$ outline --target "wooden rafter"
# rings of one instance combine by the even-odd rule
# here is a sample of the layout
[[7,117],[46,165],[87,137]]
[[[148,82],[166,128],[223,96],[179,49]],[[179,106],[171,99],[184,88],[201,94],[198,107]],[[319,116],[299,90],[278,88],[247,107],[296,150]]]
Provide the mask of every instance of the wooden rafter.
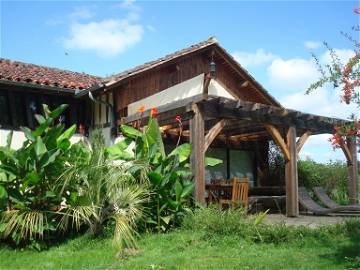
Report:
[[274,140],[279,146],[284,155],[284,156],[287,161],[290,160],[290,156],[289,149],[283,138],[277,128],[272,125],[268,124],[264,124],[265,127]]
[[213,141],[221,131],[226,125],[228,120],[222,119],[216,123],[209,131],[205,137],[204,153],[206,151]]
[[302,135],[298,140],[296,143],[296,151],[298,155],[300,151],[307,140],[311,135],[311,132],[310,131],[306,131],[306,132],[302,134]]

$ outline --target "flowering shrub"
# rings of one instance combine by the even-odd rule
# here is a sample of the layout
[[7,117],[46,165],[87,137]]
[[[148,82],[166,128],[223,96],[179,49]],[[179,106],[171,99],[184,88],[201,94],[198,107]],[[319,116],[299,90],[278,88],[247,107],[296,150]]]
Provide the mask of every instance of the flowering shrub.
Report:
[[[329,143],[330,141],[333,147],[334,148],[340,148],[345,144],[346,140],[346,138],[351,138],[355,141],[355,145],[360,145],[360,122],[358,122],[354,121],[354,122],[345,126],[337,126],[334,128],[335,132],[331,138],[329,138]],[[358,151],[360,154],[360,149]]]
[[[360,43],[357,39],[353,39],[348,33],[341,32],[341,34],[347,38],[354,46],[354,55],[344,64],[341,63],[340,59],[335,50],[330,47],[325,41],[324,44],[328,50],[331,58],[331,63],[322,66],[316,55],[312,55],[321,74],[321,78],[317,81],[310,85],[306,92],[307,94],[316,89],[323,86],[327,83],[331,83],[334,88],[342,87],[341,102],[347,103],[345,104],[355,103],[360,107],[360,91],[359,93],[360,85]],[[355,145],[359,145],[360,139],[359,131],[360,129],[360,122],[352,116],[353,123],[342,127],[338,126],[334,128],[336,133],[329,139],[334,148],[341,148],[346,142],[346,137],[351,138],[355,141]],[[354,9],[355,14],[360,14],[360,6]],[[360,30],[359,24],[353,28],[353,30],[358,31]]]

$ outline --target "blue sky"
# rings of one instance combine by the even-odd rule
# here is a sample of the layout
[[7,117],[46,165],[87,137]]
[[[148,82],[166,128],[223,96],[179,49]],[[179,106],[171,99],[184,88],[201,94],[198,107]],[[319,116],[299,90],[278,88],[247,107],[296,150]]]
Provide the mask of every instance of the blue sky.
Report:
[[[318,74],[310,56],[311,51],[316,53],[324,64],[329,58],[321,42],[326,41],[337,50],[341,58],[345,59],[352,54],[350,42],[340,35],[341,30],[352,33],[351,27],[359,23],[359,18],[352,11],[359,3],[355,1],[184,1],[169,2],[165,1],[11,1],[2,0],[1,4],[1,38],[0,55],[5,58],[83,72],[103,76],[109,75],[162,56],[206,39],[211,36],[216,36],[222,46],[230,53],[262,84],[285,106],[307,112],[345,118],[352,112],[358,112],[357,108],[338,103],[339,95],[327,86],[308,97],[304,95],[305,88],[317,78]],[[309,156],[319,161],[325,161],[330,158],[343,159],[341,151],[333,152],[324,135],[312,138],[303,148],[302,157]]]

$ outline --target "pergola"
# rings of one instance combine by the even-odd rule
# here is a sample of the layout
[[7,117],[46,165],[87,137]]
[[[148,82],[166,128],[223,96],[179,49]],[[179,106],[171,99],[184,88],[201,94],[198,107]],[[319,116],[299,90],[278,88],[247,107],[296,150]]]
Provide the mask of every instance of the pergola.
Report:
[[[183,135],[188,137],[192,145],[191,163],[195,184],[195,198],[198,203],[205,204],[205,152],[215,138],[225,138],[229,140],[246,142],[248,141],[273,140],[279,147],[284,156],[285,164],[286,210],[287,217],[295,217],[299,215],[298,192],[298,181],[297,158],[299,152],[310,135],[329,133],[334,133],[334,126],[343,125],[350,122],[339,119],[314,115],[284,108],[239,100],[235,100],[214,96],[210,96],[205,93],[177,101],[158,107],[158,120],[162,130],[166,132],[177,131],[178,125],[175,118],[178,114],[182,117],[184,128]],[[358,185],[356,144],[349,137],[342,148],[346,158],[349,176],[348,190],[351,203],[358,203]],[[150,116],[150,110],[123,118],[122,123],[128,124]]]

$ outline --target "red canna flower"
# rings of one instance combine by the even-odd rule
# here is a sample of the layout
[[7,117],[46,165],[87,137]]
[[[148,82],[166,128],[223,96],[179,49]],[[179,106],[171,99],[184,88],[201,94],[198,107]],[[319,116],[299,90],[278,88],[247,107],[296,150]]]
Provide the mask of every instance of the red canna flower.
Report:
[[79,127],[79,133],[80,135],[84,135],[85,128],[84,128],[83,124],[80,124]]
[[181,123],[182,120],[180,115],[177,115],[175,118],[176,121]]
[[157,108],[151,108],[151,112],[150,113],[151,117],[156,118],[158,114],[158,112]]

